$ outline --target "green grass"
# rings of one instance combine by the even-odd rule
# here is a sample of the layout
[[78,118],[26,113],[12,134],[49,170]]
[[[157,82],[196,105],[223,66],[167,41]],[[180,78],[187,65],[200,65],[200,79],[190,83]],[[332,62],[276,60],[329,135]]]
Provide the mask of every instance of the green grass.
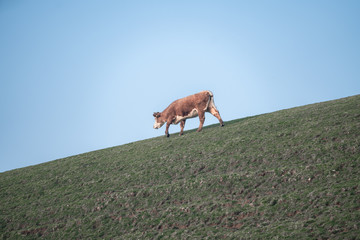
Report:
[[3,239],[162,239],[335,239],[360,239],[360,95],[352,97],[304,106],[227,122],[223,129],[216,125],[204,128],[202,132],[187,131],[184,136],[159,137],[83,154],[0,174],[0,234]]

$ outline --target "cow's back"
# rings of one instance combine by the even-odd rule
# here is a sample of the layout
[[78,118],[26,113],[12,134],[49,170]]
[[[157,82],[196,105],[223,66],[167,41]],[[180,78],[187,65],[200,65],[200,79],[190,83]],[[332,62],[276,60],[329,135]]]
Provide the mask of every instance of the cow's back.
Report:
[[177,110],[188,112],[189,112],[196,108],[196,109],[199,108],[206,106],[207,103],[210,96],[209,91],[202,91],[202,92],[191,95],[175,101],[174,104],[175,105]]

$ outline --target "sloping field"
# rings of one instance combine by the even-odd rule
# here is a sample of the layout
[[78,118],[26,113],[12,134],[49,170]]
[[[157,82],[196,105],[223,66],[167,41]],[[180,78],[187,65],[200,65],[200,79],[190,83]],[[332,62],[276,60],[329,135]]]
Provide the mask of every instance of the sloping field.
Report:
[[291,109],[227,122],[223,129],[216,125],[205,128],[200,134],[190,130],[180,137],[173,133],[170,138],[160,137],[79,155],[0,174],[0,236],[4,239],[32,239],[36,238],[53,239],[204,239],[281,239],[285,238],[302,239],[360,239],[360,95]]

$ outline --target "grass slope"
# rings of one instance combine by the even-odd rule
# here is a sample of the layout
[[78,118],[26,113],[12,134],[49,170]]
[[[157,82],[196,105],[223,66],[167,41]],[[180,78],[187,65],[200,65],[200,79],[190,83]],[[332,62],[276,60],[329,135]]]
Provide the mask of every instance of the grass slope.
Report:
[[207,239],[221,238],[248,239],[292,238],[299,239],[359,239],[360,233],[360,95],[338,100],[309,105],[229,122],[222,129],[216,125],[205,128],[200,134],[190,130],[181,137],[174,134],[169,138],[159,137],[75,156],[0,174],[0,234],[2,238],[87,239],[158,239],[162,238],[187,239]]

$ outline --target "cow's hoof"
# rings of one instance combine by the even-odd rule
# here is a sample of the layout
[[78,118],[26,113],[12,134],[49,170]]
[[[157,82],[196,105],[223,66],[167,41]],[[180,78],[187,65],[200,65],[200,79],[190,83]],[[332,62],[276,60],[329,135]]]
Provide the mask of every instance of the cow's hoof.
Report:
[[167,134],[166,137],[170,137],[170,134]]
[[222,127],[225,125],[222,123],[221,126]]

